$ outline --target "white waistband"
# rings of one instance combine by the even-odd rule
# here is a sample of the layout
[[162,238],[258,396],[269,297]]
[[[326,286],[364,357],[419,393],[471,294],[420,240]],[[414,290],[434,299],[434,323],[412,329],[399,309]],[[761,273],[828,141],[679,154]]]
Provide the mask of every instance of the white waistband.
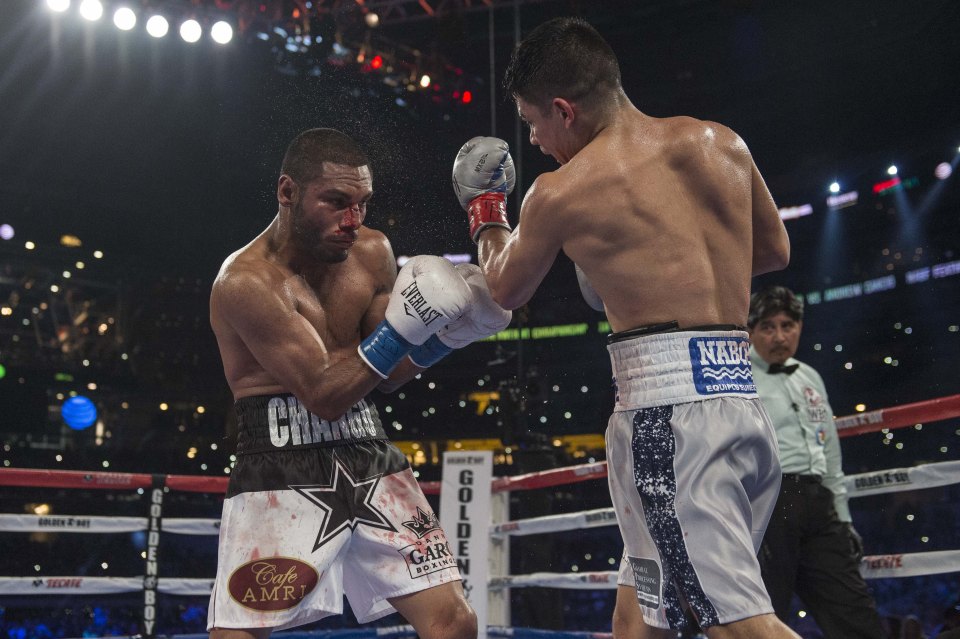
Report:
[[748,334],[742,331],[681,331],[642,336],[608,345],[613,373],[616,398],[615,411],[621,411],[684,403],[724,396],[757,397],[750,363]]

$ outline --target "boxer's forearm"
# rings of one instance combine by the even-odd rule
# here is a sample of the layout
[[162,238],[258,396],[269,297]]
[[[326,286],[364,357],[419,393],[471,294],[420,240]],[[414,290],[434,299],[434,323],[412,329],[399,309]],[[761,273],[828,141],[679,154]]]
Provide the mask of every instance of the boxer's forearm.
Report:
[[529,274],[525,274],[522,269],[516,268],[511,263],[512,246],[510,245],[511,233],[504,228],[492,227],[485,230],[480,234],[478,244],[478,259],[491,296],[496,303],[505,309],[512,310],[521,306],[529,300],[536,288],[536,284],[530,291],[525,290],[524,280],[529,281]]
[[309,411],[328,421],[336,420],[343,415],[355,404],[385,381],[358,356],[354,354],[329,366],[314,379],[307,389],[294,393]]
[[376,388],[380,391],[386,393],[390,393],[396,390],[408,382],[427,369],[414,364],[408,357],[403,361],[393,370],[388,378],[382,381]]

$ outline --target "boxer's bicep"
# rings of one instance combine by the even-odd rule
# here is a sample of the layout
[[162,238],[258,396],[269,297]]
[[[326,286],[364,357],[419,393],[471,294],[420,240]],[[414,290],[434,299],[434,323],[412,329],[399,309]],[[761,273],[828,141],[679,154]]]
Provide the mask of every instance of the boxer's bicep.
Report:
[[218,301],[222,317],[226,320],[261,367],[281,386],[301,398],[318,383],[319,378],[330,363],[327,350],[315,328],[297,311],[292,300],[287,297],[283,287],[256,275],[237,274],[218,288]]
[[750,157],[751,173],[751,190],[753,245],[753,276],[785,268],[789,261],[790,247],[788,235],[775,203],[755,163]]
[[388,301],[397,277],[397,263],[391,246],[386,237],[380,234],[379,241],[375,243],[369,257],[368,261],[374,288],[372,299],[361,320],[360,333],[361,339],[371,334],[384,318]]

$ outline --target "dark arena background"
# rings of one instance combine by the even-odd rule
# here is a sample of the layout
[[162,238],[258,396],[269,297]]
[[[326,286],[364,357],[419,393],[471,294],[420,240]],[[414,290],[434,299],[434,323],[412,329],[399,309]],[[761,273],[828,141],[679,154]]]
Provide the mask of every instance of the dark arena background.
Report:
[[[320,126],[337,128],[356,138],[370,156],[376,191],[366,223],[388,234],[397,257],[429,253],[477,260],[449,176],[459,145],[478,134],[509,140],[518,169],[518,192],[508,200],[515,221],[522,192],[555,162],[530,145],[499,82],[516,39],[555,15],[582,15],[608,39],[620,59],[625,91],[639,109],[654,116],[688,115],[729,125],[745,139],[781,210],[792,244],[791,265],[754,283],[787,285],[805,297],[806,315],[798,357],[822,373],[837,417],[951,397],[960,391],[960,190],[955,173],[960,156],[960,7],[954,0],[776,2],[759,0],[134,0],[2,0],[0,12],[0,470],[86,471],[88,482],[124,481],[122,473],[227,477],[234,462],[236,420],[208,316],[209,288],[222,260],[265,228],[276,212],[275,186],[284,147],[299,130]],[[444,450],[493,450],[496,477],[603,461],[603,434],[612,404],[605,318],[582,302],[570,260],[561,256],[542,287],[505,333],[453,354],[396,394],[373,394],[389,433],[424,481],[439,481]],[[86,592],[83,579],[142,577],[150,540],[146,530],[98,533],[16,528],[25,517],[147,518],[151,488],[111,490],[0,481],[0,578],[31,578],[26,590],[0,588],[2,638],[128,636],[142,631],[144,593],[140,589]],[[932,487],[851,499],[854,521],[877,565],[894,566],[910,553],[944,553],[941,570],[868,580],[892,638],[931,636],[960,624],[960,489],[955,478]],[[841,440],[847,475],[960,461],[960,410],[933,420],[922,412],[904,428],[878,429]],[[615,526],[511,539],[509,574],[615,571],[623,547]],[[549,630],[610,632],[613,589],[512,588],[511,625]],[[510,494],[510,519],[610,507],[604,479]],[[159,546],[160,577],[211,579],[216,569],[216,536],[163,534]],[[160,592],[155,607],[157,635],[204,633],[208,596]],[[219,518],[223,492],[167,491],[163,518]],[[804,638],[822,636],[798,600],[791,624]],[[359,628],[349,611],[306,629]],[[166,16],[170,32],[154,38],[145,29],[150,15]],[[190,17],[200,24],[199,42],[185,41],[179,25]],[[215,21],[228,23],[233,38],[222,44],[210,38]],[[125,6],[136,20],[131,29],[118,28],[114,13]],[[92,410],[90,427],[71,429],[66,418]],[[395,615],[377,624],[403,624]]]

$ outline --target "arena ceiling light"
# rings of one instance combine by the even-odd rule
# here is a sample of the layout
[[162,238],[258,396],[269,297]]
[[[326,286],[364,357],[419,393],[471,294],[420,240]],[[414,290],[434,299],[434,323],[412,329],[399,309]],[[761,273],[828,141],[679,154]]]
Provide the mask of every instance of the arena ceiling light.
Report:
[[47,0],[46,3],[49,9],[55,12],[63,12],[69,9],[70,4],[70,0]]
[[181,24],[179,31],[181,38],[188,43],[194,43],[198,41],[202,34],[202,29],[198,21],[194,19],[188,19]]
[[228,22],[221,20],[213,24],[210,31],[211,38],[216,42],[220,44],[226,44],[232,40],[233,34],[233,28]]
[[892,176],[897,175],[898,171],[898,169],[896,165],[892,165],[887,169],[887,173]]
[[104,9],[100,0],[83,0],[79,7],[80,16],[90,21],[94,21],[98,20],[102,17]]
[[120,7],[114,12],[113,21],[116,27],[124,31],[129,31],[135,27],[137,19],[136,15],[133,10],[128,7]]
[[829,192],[835,194],[839,193],[841,188],[840,184],[836,181],[833,181],[829,186]]
[[169,24],[166,18],[160,15],[153,15],[148,20],[146,24],[146,29],[148,34],[156,38],[164,37],[169,32]]

